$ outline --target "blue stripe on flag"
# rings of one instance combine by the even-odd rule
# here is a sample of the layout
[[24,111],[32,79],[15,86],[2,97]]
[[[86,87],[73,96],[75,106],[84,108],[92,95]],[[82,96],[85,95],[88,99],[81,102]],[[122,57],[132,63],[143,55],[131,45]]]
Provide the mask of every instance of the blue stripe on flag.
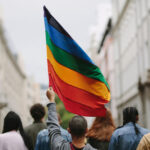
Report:
[[56,46],[69,53],[73,55],[89,62],[95,65],[91,59],[89,57],[79,46],[75,41],[65,35],[61,33],[48,23],[47,19],[48,18],[44,17],[46,31],[47,31],[51,39]]

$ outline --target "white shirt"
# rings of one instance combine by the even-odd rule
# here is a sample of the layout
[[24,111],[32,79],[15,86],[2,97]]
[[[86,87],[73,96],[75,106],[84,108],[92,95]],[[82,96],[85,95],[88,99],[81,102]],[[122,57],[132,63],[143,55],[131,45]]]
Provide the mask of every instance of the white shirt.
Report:
[[20,134],[15,131],[11,131],[3,134],[0,134],[0,150],[27,150],[27,149],[24,143],[23,139]]

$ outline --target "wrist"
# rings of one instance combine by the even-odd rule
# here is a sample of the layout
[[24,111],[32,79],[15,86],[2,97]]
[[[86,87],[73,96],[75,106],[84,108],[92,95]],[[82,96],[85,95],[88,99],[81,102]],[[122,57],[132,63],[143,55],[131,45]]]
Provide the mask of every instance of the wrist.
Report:
[[49,101],[53,103],[55,103],[55,99],[54,98],[50,98]]

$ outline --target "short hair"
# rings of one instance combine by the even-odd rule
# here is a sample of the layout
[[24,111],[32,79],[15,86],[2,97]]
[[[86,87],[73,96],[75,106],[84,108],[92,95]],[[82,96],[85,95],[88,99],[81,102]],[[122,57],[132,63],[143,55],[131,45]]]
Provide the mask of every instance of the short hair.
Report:
[[30,113],[34,120],[34,121],[38,122],[36,121],[41,121],[41,120],[45,115],[45,109],[43,105],[39,103],[35,104],[30,108]]
[[77,137],[79,138],[84,136],[86,132],[87,126],[87,122],[85,118],[81,116],[74,116],[69,122],[69,128],[72,136]]

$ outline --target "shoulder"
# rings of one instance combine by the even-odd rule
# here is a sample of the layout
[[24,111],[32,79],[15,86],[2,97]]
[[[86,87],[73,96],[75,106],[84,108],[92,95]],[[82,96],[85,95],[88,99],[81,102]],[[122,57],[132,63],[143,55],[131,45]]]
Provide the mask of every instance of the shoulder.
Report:
[[11,131],[6,133],[0,134],[0,141],[4,141],[5,143],[6,139],[8,141],[13,141],[15,139],[17,141],[22,141],[22,138],[20,134],[15,131]]
[[145,135],[144,136],[144,137],[150,139],[150,133],[149,133]]
[[13,136],[19,136],[20,134],[18,132],[14,131],[10,131],[2,134],[0,134],[0,137],[4,137]]
[[61,135],[64,136],[70,136],[70,133],[66,130],[61,127],[60,126]]
[[33,124],[33,128],[39,131],[39,130],[46,129],[47,129],[47,127],[45,123],[41,122],[37,123],[35,123]]
[[49,132],[48,133],[48,129],[45,129],[41,130],[38,134],[38,136],[48,136]]
[[25,130],[27,132],[33,131],[37,129],[46,129],[46,124],[45,124],[41,122],[42,123],[34,123],[26,127]]
[[87,143],[83,150],[97,150],[91,146],[91,145]]
[[4,140],[5,138],[5,137],[9,136],[9,133],[2,133],[4,134],[0,134],[0,140]]
[[32,129],[33,128],[33,124],[27,126],[23,129],[26,131],[28,131]]
[[46,127],[46,124],[42,122],[36,124],[44,127]]
[[127,123],[129,124],[124,124],[126,125],[122,126],[114,131],[113,135],[118,136],[126,135],[135,134],[134,127],[132,123]]
[[145,149],[149,149],[150,141],[150,133],[149,133],[145,135],[144,135],[141,140],[137,148],[137,150]]
[[116,136],[114,137],[122,135],[125,129],[126,128],[122,127],[117,129],[113,132],[112,136]]
[[141,133],[141,134],[146,135],[144,134],[150,133],[150,130],[149,130],[138,125],[137,126],[139,129]]
[[72,140],[70,133],[66,130],[61,127],[60,128],[61,134],[64,139],[69,142],[73,141]]
[[103,147],[108,147],[109,143],[108,141],[101,141],[90,137],[90,139],[89,137],[87,142],[92,146],[95,148],[100,149],[98,148],[104,149],[108,149]]
[[60,126],[60,131],[64,133],[68,133],[68,131]]
[[112,135],[111,137],[111,141],[113,141],[117,142],[119,138],[123,136],[129,132],[125,130],[127,130],[124,126],[122,127],[121,127],[115,130]]
[[87,140],[87,142],[91,144],[91,145],[101,142],[97,140],[91,137],[90,136]]
[[142,140],[149,141],[150,143],[150,133],[146,134],[145,134],[142,139]]

